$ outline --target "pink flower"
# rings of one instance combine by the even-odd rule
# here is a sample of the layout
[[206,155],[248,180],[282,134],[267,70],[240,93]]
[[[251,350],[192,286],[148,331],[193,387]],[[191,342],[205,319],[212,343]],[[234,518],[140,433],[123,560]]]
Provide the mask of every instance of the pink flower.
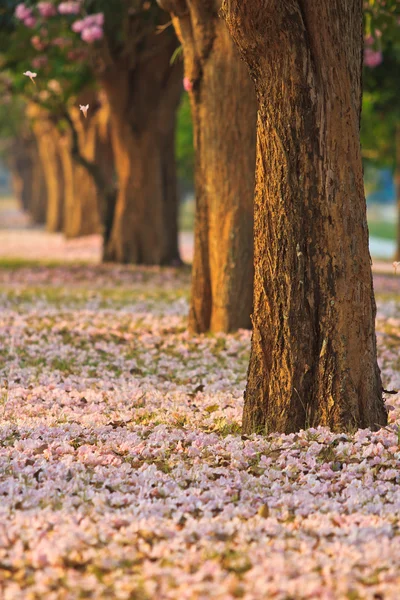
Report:
[[73,23],[71,29],[76,33],[81,33],[83,30],[85,26],[85,20],[78,20]]
[[185,77],[183,80],[183,86],[185,91],[188,92],[192,91],[193,89],[193,84],[191,80],[189,78]]
[[24,3],[18,4],[15,10],[15,17],[20,20],[24,20],[29,17],[32,16],[32,9],[26,7]]
[[51,17],[56,15],[56,9],[54,5],[50,2],[39,2],[37,6],[39,12],[42,17],[47,18]]
[[382,63],[383,57],[382,52],[380,51],[376,51],[368,47],[364,49],[364,64],[368,67],[373,68],[377,66]]
[[67,15],[74,15],[79,14],[80,8],[80,2],[78,1],[74,1],[70,0],[65,2],[61,2],[59,6],[58,7],[58,11],[60,14]]
[[96,14],[89,15],[84,19],[86,26],[90,26],[95,25],[101,27],[103,27],[104,23],[104,14],[102,13],[94,13]]
[[43,51],[45,47],[45,43],[43,42],[39,36],[33,36],[31,39],[31,43],[34,49],[38,51]]
[[37,20],[32,16],[27,16],[23,21],[24,25],[29,28],[33,28],[36,24]]
[[80,105],[80,110],[83,114],[86,119],[87,117],[87,113],[89,108],[89,104],[85,105]]
[[95,41],[102,39],[103,35],[103,30],[101,27],[95,26],[90,26],[92,27],[85,28],[82,32],[81,36],[82,40],[88,43],[92,43]]
[[[92,15],[89,15],[83,19],[76,21],[72,24],[72,30],[76,33],[82,33],[84,30],[89,29],[96,27],[97,31],[103,27],[104,23],[104,13],[97,13]],[[91,34],[84,34],[87,35],[91,38]],[[83,38],[81,38],[85,41],[89,41]],[[99,37],[95,39],[100,39]],[[103,32],[101,36],[102,38]]]

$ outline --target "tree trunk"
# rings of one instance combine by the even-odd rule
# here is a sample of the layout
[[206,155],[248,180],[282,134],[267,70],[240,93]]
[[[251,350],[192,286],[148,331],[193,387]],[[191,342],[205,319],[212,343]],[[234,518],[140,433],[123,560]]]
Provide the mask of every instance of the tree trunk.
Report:
[[396,202],[397,208],[397,244],[395,257],[395,261],[400,261],[400,123],[398,123],[396,127],[396,156],[395,179]]
[[177,219],[178,213],[178,201],[175,159],[175,127],[176,113],[182,89],[181,78],[181,66],[177,64],[170,65],[170,61],[177,44],[176,38],[169,31],[158,35],[154,32],[143,41],[140,56],[135,65],[130,65],[127,59],[122,59],[106,69],[100,78],[110,105],[113,145],[118,182],[118,195],[109,243],[104,256],[105,260],[127,263],[155,265],[179,264]]
[[12,174],[13,190],[23,210],[29,213],[34,223],[40,224],[45,223],[47,199],[46,189],[43,171],[35,139],[30,135],[24,135],[24,137],[15,141],[11,150],[9,163]]
[[30,201],[28,206],[28,210],[33,222],[37,224],[43,224],[46,222],[47,206],[47,194],[45,177],[36,142],[33,138],[31,150],[32,166],[32,189]]
[[296,0],[289,3],[275,0],[225,0],[224,12],[228,25],[254,80],[259,104],[255,215],[255,282],[252,344],[243,420],[244,433],[279,431],[289,433],[307,427],[322,425],[337,431],[363,427],[377,428],[386,423],[387,416],[382,397],[382,387],[376,354],[375,311],[359,135],[361,103],[361,74],[363,41],[362,0]]
[[[86,169],[74,161],[71,151],[71,135],[65,135],[60,142],[60,153],[63,166],[65,183],[64,228],[63,230],[67,238],[75,238],[80,236],[91,235],[100,231],[99,201],[95,184]],[[96,115],[92,113],[95,100],[95,94],[89,96],[91,111],[86,120],[75,106],[70,109],[70,114],[78,134],[80,151],[85,159],[92,162],[95,160],[97,132]]]
[[104,179],[110,192],[102,197],[98,194],[100,204],[99,209],[103,230],[103,259],[111,236],[114,218],[116,201],[117,196],[116,191],[112,194],[111,190],[115,190],[115,179],[116,178],[114,152],[112,147],[110,115],[110,108],[104,93],[100,92],[99,99],[101,107],[96,115],[96,135],[95,162],[101,170]]
[[22,210],[28,211],[31,203],[32,191],[32,180],[33,170],[31,149],[32,141],[25,137],[24,138],[15,140],[10,151],[9,165],[12,175],[12,184],[13,192],[18,201]]
[[52,232],[62,231],[63,225],[64,199],[64,181],[63,170],[60,156],[59,139],[59,133],[56,128],[50,121],[44,111],[32,104],[28,107],[27,114],[32,120],[32,128],[36,139],[39,155],[43,170],[46,184],[47,196],[47,203],[46,226],[47,231]]
[[158,3],[172,13],[174,25],[184,49],[185,76],[190,92],[194,128],[196,201],[195,242],[189,327],[193,332],[218,331],[226,332],[249,327],[253,292],[253,206],[256,139],[256,100],[253,86],[246,67],[229,35],[225,23],[217,17],[222,0],[199,0],[190,3],[183,0],[163,0]]

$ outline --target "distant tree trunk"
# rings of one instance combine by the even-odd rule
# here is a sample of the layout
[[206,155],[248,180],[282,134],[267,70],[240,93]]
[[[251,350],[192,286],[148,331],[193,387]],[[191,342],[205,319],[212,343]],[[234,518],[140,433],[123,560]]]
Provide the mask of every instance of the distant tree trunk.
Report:
[[[95,183],[85,168],[75,162],[71,152],[71,135],[65,135],[60,142],[61,159],[63,166],[65,182],[64,231],[67,238],[73,238],[98,233],[100,228],[99,201]],[[88,92],[84,99],[90,101],[91,110],[86,120],[75,106],[70,109],[70,113],[75,125],[78,134],[81,153],[88,161],[95,161],[97,131],[95,114],[93,114],[95,100],[95,95]]]
[[43,224],[46,222],[47,206],[47,194],[45,177],[36,142],[33,138],[32,142],[33,142],[31,150],[32,164],[32,192],[28,210],[33,222],[37,224]]
[[9,164],[12,174],[13,189],[22,209],[29,213],[34,223],[41,224],[45,222],[46,214],[47,196],[44,175],[36,143],[32,135],[29,134],[15,141],[10,152]]
[[[96,135],[95,162],[100,169],[107,184],[108,189],[115,190],[115,179],[116,175],[114,154],[112,146],[111,133],[110,112],[109,105],[104,94],[100,92],[99,97],[101,106],[96,116]],[[106,252],[111,235],[114,218],[117,195],[115,192],[107,194],[102,198],[98,192],[99,204],[99,210],[101,217],[103,232],[103,259]]]
[[109,102],[113,144],[118,182],[118,193],[110,239],[104,255],[105,260],[127,263],[157,265],[179,263],[177,220],[178,212],[178,201],[175,158],[175,120],[182,89],[182,78],[181,65],[176,63],[171,66],[170,61],[177,44],[176,38],[168,31],[158,35],[154,32],[143,40],[138,59],[134,65],[129,64],[129,58],[119,60],[106,68],[101,77],[101,82]]
[[372,281],[359,135],[361,103],[361,74],[363,41],[362,0],[292,0],[225,0],[224,12],[228,25],[254,80],[259,104],[255,218],[255,281],[252,344],[243,420],[244,433],[279,431],[289,433],[310,426],[328,426],[337,431],[363,427],[379,428],[387,420],[377,359],[374,322],[376,312]]
[[12,184],[13,192],[20,205],[21,210],[28,211],[32,198],[32,181],[33,169],[31,149],[32,145],[32,140],[26,137],[16,139],[13,143],[10,149],[8,162],[12,175]]
[[190,92],[194,128],[196,201],[195,242],[189,327],[193,332],[228,331],[250,327],[253,290],[253,210],[256,133],[256,101],[253,84],[223,21],[217,17],[222,0],[196,0],[190,3],[185,0],[160,0],[159,4],[173,15],[173,22],[184,49],[185,76]]
[[396,261],[400,261],[400,123],[398,123],[396,127],[396,156],[395,179],[396,200],[397,210],[397,243],[395,259]]
[[55,126],[49,119],[44,111],[33,104],[28,107],[27,114],[32,120],[32,127],[36,140],[39,155],[42,166],[46,184],[47,196],[47,203],[46,226],[47,231],[52,232],[62,231],[63,227],[64,199],[64,179],[59,146],[59,134]]

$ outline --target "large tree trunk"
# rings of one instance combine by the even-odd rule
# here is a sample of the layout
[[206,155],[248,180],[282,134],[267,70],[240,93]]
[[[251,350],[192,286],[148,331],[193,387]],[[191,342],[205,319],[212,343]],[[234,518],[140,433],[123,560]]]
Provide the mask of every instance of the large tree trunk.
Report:
[[395,261],[400,261],[400,123],[398,123],[396,127],[396,156],[395,179],[396,202],[397,210],[397,243],[396,248]]
[[178,201],[175,159],[175,127],[176,113],[182,89],[182,76],[181,67],[177,62],[171,66],[170,61],[177,44],[176,38],[168,31],[158,35],[154,31],[143,40],[138,58],[133,66],[123,58],[107,68],[100,78],[109,102],[115,162],[118,179],[118,194],[110,240],[105,252],[105,260],[127,263],[155,265],[170,264],[179,264],[177,220],[178,214]]
[[[65,183],[64,226],[63,231],[67,238],[74,238],[100,232],[99,199],[94,181],[85,168],[75,162],[71,152],[71,134],[64,136],[60,143],[60,153],[63,166]],[[69,108],[71,118],[74,123],[78,136],[81,154],[87,160],[92,162],[95,160],[97,131],[96,116],[93,112],[96,99],[94,94],[88,92],[84,98],[78,99],[77,103],[89,100],[91,109],[86,120],[77,107]]]
[[359,136],[361,103],[362,31],[362,0],[292,0],[225,0],[224,10],[228,25],[254,80],[259,104],[255,216],[255,282],[252,344],[243,420],[244,433],[274,431],[293,432],[305,427],[323,425],[337,431],[363,427],[377,428],[387,420],[377,359],[374,323],[376,311],[373,290]]
[[256,100],[253,86],[246,67],[242,61],[223,21],[217,17],[222,0],[198,0],[189,3],[184,0],[163,0],[158,3],[172,13],[174,26],[183,45],[186,81],[190,90],[196,155],[195,172],[196,196],[195,241],[189,326],[193,332],[228,331],[250,327],[253,290],[253,206],[256,139]]
[[47,206],[47,193],[45,176],[37,145],[34,139],[31,141],[33,142],[31,150],[32,162],[32,192],[29,205],[28,210],[33,222],[37,224],[43,224],[46,222]]

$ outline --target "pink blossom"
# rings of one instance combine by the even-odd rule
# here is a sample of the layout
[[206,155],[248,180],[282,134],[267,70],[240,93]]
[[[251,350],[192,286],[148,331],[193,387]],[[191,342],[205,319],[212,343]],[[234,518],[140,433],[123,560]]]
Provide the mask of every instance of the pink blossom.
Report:
[[32,16],[27,16],[23,21],[24,25],[29,28],[34,28],[37,22],[36,18]]
[[378,50],[379,51],[376,51],[371,48],[367,47],[364,51],[364,64],[368,67],[372,68],[376,67],[382,63],[383,57],[382,52]]
[[101,27],[103,27],[104,23],[104,14],[102,13],[94,13],[96,14],[88,15],[84,20],[86,25],[89,26],[95,25]]
[[80,2],[78,1],[74,1],[70,0],[65,2],[61,2],[58,7],[58,11],[60,14],[67,15],[74,15],[79,14],[80,8]]
[[186,76],[183,80],[183,86],[185,91],[189,92],[193,90],[193,84],[191,80],[187,77]]
[[57,13],[55,6],[50,2],[39,2],[37,6],[39,12],[41,17],[48,18],[56,15]]
[[103,38],[103,30],[101,27],[97,26],[93,26],[87,27],[82,31],[81,36],[82,40],[88,43],[92,43]]
[[90,43],[103,37],[103,33],[104,17],[103,13],[97,13],[92,15],[89,15],[83,19],[76,21],[72,24],[72,30],[76,33],[81,33],[81,37],[83,41]]
[[83,19],[81,20],[75,21],[72,25],[71,29],[76,33],[81,33],[85,27],[85,20]]
[[31,39],[31,43],[34,49],[38,51],[43,51],[45,47],[45,43],[43,42],[39,36],[33,36]]
[[20,20],[24,20],[32,15],[32,9],[27,7],[24,3],[18,4],[15,10],[15,14],[16,18]]

